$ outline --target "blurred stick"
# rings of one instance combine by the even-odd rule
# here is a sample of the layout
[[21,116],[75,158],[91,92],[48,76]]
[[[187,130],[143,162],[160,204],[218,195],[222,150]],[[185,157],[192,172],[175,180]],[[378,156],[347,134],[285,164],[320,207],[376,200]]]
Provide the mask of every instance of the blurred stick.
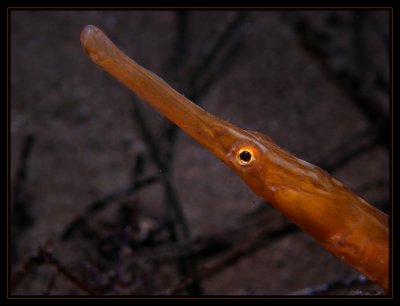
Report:
[[[164,190],[166,209],[166,214],[168,221],[171,242],[181,244],[185,251],[183,255],[178,257],[178,266],[180,274],[184,276],[196,270],[196,261],[193,255],[190,240],[190,230],[183,212],[181,206],[180,202],[169,176],[169,164],[161,157],[160,153],[161,151],[141,110],[141,106],[134,99],[133,106],[133,110],[132,115],[139,128],[142,138],[145,142],[152,158],[154,162],[161,171],[163,173],[161,177]],[[202,291],[199,279],[194,278],[192,283],[188,285],[188,290],[193,294],[201,294]]]
[[[353,56],[349,61],[356,61],[357,67],[362,69],[365,73],[357,73],[350,70],[350,64],[339,68],[333,65],[331,58],[332,56],[329,45],[331,36],[320,27],[316,28],[301,13],[294,15],[293,27],[299,38],[302,46],[315,58],[316,58],[327,73],[335,82],[341,86],[375,129],[379,135],[378,140],[389,151],[391,142],[390,135],[390,117],[382,106],[371,93],[371,88],[378,90],[384,89],[384,93],[388,95],[388,86],[380,86],[386,78],[371,64],[365,52],[365,44],[363,31],[363,19],[359,16],[364,16],[366,11],[354,13],[352,22],[349,26],[354,34]],[[373,84],[374,87],[369,84],[365,84],[365,80],[368,72],[369,77],[372,74],[377,84]],[[371,67],[366,73],[365,67]]]
[[28,205],[24,196],[24,192],[26,189],[26,184],[30,158],[34,144],[35,138],[33,134],[29,134],[24,137],[19,166],[14,183],[14,186],[12,194],[12,209],[11,220],[12,224],[11,231],[11,240],[12,254],[11,261],[14,266],[17,263],[19,258],[18,241],[21,235],[34,222]]
[[[89,287],[83,282],[73,275],[68,268],[63,265],[58,259],[54,257],[52,250],[47,246],[42,246],[38,248],[37,254],[32,256],[26,260],[21,269],[16,272],[15,273],[12,278],[11,285],[11,290],[15,291],[22,281],[36,268],[44,264],[48,264],[56,268],[58,272],[62,275],[72,283],[78,288],[85,293],[93,295],[97,293],[94,289]],[[48,286],[51,287],[51,285]]]
[[46,295],[50,295],[55,285],[57,277],[57,274],[53,274],[50,279],[46,287],[46,289],[43,294]]
[[298,291],[293,292],[288,295],[304,296],[304,295],[308,296],[323,295],[329,294],[329,292],[335,290],[344,288],[346,289],[350,288],[355,285],[366,284],[370,282],[366,277],[360,274],[354,274],[347,278],[342,278],[328,282],[318,285],[302,289]]
[[176,29],[176,35],[174,47],[175,49],[172,57],[170,63],[170,70],[176,73],[180,68],[186,62],[188,53],[188,37],[190,25],[189,21],[189,17],[190,11],[175,11]]
[[122,197],[131,195],[135,193],[140,189],[144,187],[152,184],[161,178],[158,176],[151,176],[146,178],[135,181],[134,185],[112,192],[101,198],[96,200],[90,204],[82,216],[76,218],[68,225],[66,227],[61,236],[61,240],[66,240],[70,238],[74,235],[77,230],[84,228],[88,220],[98,211],[102,209],[107,205],[112,202]]
[[[206,95],[209,90],[216,79],[221,76],[221,72],[226,72],[229,64],[238,50],[238,41],[240,41],[241,37],[234,40],[235,35],[245,20],[246,12],[240,10],[240,12],[230,15],[227,19],[224,24],[219,30],[212,42],[208,46],[200,57],[198,63],[189,77],[188,86],[186,92],[186,96],[192,101],[199,104],[202,96]],[[172,158],[172,148],[179,130],[176,125],[168,121],[168,125],[165,131],[166,138],[168,143],[165,155],[169,162]]]
[[29,134],[24,137],[23,144],[23,148],[21,152],[19,168],[16,175],[12,196],[13,208],[13,212],[12,219],[14,227],[20,231],[22,231],[31,225],[33,220],[26,203],[23,198],[23,194],[26,187],[27,175],[28,170],[29,160],[33,147],[35,139],[34,134]]
[[326,171],[332,173],[343,167],[360,155],[364,153],[368,150],[374,148],[378,143],[378,138],[377,134],[373,132],[368,128],[365,132],[359,133],[353,137],[348,141],[341,143],[326,157],[321,159],[321,161],[316,163],[320,167]]
[[[204,279],[212,276],[231,266],[244,257],[251,255],[260,248],[266,246],[274,241],[282,238],[287,235],[299,231],[298,227],[293,224],[288,224],[274,231],[265,228],[257,229],[249,235],[239,244],[235,241],[234,248],[229,253],[210,267],[204,267],[199,271],[199,275]],[[171,288],[166,290],[166,294],[171,295],[178,294],[185,287],[187,283],[191,281],[191,276],[188,276],[180,281],[180,282]]]

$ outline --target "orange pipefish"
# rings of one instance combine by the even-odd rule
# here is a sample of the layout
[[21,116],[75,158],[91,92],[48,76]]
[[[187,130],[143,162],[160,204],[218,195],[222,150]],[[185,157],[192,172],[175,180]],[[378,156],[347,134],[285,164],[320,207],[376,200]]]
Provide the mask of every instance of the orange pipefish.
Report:
[[88,24],[81,33],[81,43],[92,61],[112,75],[167,118],[177,125],[231,168],[256,194],[264,199],[307,233],[313,237],[326,249],[334,255],[388,290],[389,286],[389,239],[388,216],[361,198],[323,170],[300,159],[280,148],[268,137],[257,132],[242,129],[207,112],[177,92],[164,81],[153,73],[139,65],[122,52],[101,30],[94,26]]

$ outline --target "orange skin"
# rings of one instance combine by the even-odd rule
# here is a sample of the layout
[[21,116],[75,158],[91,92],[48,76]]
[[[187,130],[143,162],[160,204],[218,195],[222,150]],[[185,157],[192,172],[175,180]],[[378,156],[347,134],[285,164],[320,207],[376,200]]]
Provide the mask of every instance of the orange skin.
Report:
[[87,25],[81,33],[81,42],[86,52],[93,62],[111,74],[154,108],[182,129],[226,164],[259,196],[263,198],[299,227],[314,238],[327,250],[387,290],[389,286],[389,239],[388,216],[358,196],[325,171],[298,158],[279,147],[268,137],[257,132],[244,130],[207,112],[177,92],[156,75],[137,64],[114,45],[102,31],[95,26]]

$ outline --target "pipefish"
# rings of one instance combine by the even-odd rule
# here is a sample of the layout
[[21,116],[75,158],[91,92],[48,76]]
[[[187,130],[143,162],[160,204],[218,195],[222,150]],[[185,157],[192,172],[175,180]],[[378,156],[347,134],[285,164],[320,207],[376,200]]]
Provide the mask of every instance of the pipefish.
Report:
[[178,126],[227,165],[259,196],[264,199],[291,221],[319,242],[325,249],[387,290],[389,289],[389,237],[388,216],[367,202],[322,169],[298,158],[278,146],[268,137],[258,132],[242,129],[209,113],[177,92],[158,76],[138,64],[127,56],[98,28],[89,24],[82,30],[80,38],[84,49],[92,61],[124,84],[138,96],[167,118]]

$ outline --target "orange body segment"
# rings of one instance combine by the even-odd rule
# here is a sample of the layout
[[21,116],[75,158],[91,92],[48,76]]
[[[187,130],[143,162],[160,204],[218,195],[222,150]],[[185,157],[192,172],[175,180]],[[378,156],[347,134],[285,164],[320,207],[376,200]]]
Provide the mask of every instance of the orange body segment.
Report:
[[225,163],[259,196],[263,198],[315,239],[330,252],[385,288],[389,289],[389,232],[387,215],[365,201],[323,170],[295,157],[278,146],[269,138],[257,132],[243,130],[230,123],[212,115],[178,93],[156,75],[142,67],[128,57],[111,42],[99,28],[87,25],[81,34],[82,45],[92,61],[115,77],[158,111],[181,128]]

